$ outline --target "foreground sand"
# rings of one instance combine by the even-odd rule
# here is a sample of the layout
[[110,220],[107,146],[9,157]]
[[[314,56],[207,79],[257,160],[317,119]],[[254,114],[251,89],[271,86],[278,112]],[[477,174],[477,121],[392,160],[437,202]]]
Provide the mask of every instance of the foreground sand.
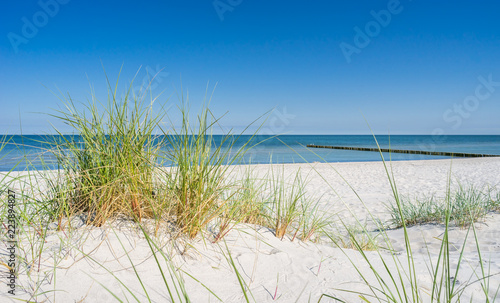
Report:
[[[206,286],[224,302],[243,302],[244,297],[236,275],[226,259],[229,251],[243,279],[247,283],[256,302],[317,302],[321,294],[329,294],[351,302],[359,302],[357,295],[342,292],[337,289],[367,291],[352,262],[369,277],[370,270],[359,253],[348,249],[341,250],[331,243],[308,243],[276,239],[270,229],[240,224],[225,237],[225,242],[214,244],[201,238],[188,242],[179,241],[174,246],[165,235],[154,240],[173,256],[173,264],[182,270],[186,289],[192,302],[218,302],[216,298],[207,291]],[[0,302],[31,299],[29,294],[38,293],[37,302],[112,302],[117,301],[104,287],[112,291],[122,300],[146,302],[148,299],[137,277],[141,278],[151,300],[155,302],[168,302],[168,293],[148,243],[128,222],[117,221],[104,228],[91,228],[83,226],[70,234],[52,231],[44,243],[42,257],[27,270],[22,271],[18,282],[27,290],[22,290],[20,285],[16,289],[16,296],[8,295],[3,271],[0,294]],[[391,218],[385,206],[391,201],[392,193],[382,162],[363,163],[305,164],[285,164],[286,174],[292,174],[299,169],[308,177],[307,191],[320,199],[322,210],[331,214],[332,220],[338,223],[340,217],[348,224],[355,224],[353,214],[370,229],[375,225],[368,218],[370,212],[384,223]],[[473,184],[479,187],[495,186],[500,183],[500,158],[468,159],[393,162],[392,167],[399,192],[412,197],[426,195],[444,196],[451,172],[452,186]],[[444,228],[440,225],[424,225],[410,228],[410,234],[418,278],[422,293],[429,293],[432,288],[429,271],[430,261],[435,262]],[[500,215],[492,213],[483,221],[476,224],[483,259],[492,274],[500,273]],[[460,274],[454,278],[457,288],[464,287],[478,279],[472,274],[479,264],[475,243],[470,242],[465,249]],[[387,233],[398,253],[379,252],[391,265],[393,256],[405,262],[404,240],[402,230],[392,230]],[[466,230],[452,227],[449,240],[456,246],[452,248],[452,267],[457,263]],[[472,283],[464,293],[461,301],[467,302],[482,295],[481,283]],[[366,254],[383,273],[379,253],[371,251]],[[269,165],[255,165],[255,173],[262,176],[269,172]],[[490,286],[495,292],[500,282],[500,275],[495,275],[490,278]],[[20,246],[25,247],[21,254],[31,254],[28,240],[21,240]],[[168,264],[158,255],[164,271],[168,275]],[[125,289],[124,284],[136,295],[137,300]],[[0,249],[2,254],[6,253],[5,242]],[[329,302],[334,300],[325,298],[320,302]],[[362,201],[353,193],[354,188]],[[135,265],[136,273],[130,263]]]

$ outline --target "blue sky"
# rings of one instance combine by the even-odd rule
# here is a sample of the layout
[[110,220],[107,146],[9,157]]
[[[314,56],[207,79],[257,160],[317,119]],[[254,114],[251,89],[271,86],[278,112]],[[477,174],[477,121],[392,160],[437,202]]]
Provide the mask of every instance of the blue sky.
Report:
[[20,133],[20,123],[24,133],[51,133],[50,122],[64,131],[66,126],[46,115],[60,106],[62,102],[50,91],[59,90],[79,101],[88,100],[91,83],[100,99],[106,99],[106,85],[103,66],[111,79],[116,79],[122,65],[121,82],[124,91],[137,72],[135,84],[140,85],[148,74],[160,72],[153,90],[154,94],[162,93],[160,100],[171,105],[179,103],[178,94],[188,91],[193,110],[199,107],[208,84],[210,92],[217,83],[211,105],[216,115],[225,115],[222,122],[225,127],[238,130],[273,108],[263,132],[297,134],[366,134],[370,132],[364,117],[377,134],[500,134],[500,22],[498,1],[426,1],[422,0],[356,1],[262,1],[258,0],[158,1],[108,1],[42,0],[38,1],[3,1],[0,10],[0,133]]

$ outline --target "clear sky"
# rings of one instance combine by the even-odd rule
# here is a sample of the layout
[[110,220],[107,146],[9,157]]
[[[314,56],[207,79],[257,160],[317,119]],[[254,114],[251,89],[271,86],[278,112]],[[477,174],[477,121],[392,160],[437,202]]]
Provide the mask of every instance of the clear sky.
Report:
[[20,121],[25,134],[50,132],[49,122],[65,128],[43,113],[50,113],[62,103],[50,90],[59,90],[82,102],[89,97],[89,83],[93,85],[99,98],[106,99],[104,68],[111,79],[115,80],[122,65],[121,81],[124,90],[137,72],[135,83],[138,87],[151,74],[159,73],[153,85],[153,93],[163,93],[160,99],[173,105],[179,102],[178,93],[188,91],[193,110],[200,104],[208,84],[211,91],[217,83],[211,106],[216,115],[228,114],[221,120],[226,127],[241,128],[269,110],[275,109],[264,126],[266,132],[297,134],[369,134],[363,115],[376,133],[407,134],[500,134],[500,1],[371,0],[367,1],[271,1],[252,0],[114,1],[41,0],[37,1],[2,1],[0,11],[0,133],[19,133]]

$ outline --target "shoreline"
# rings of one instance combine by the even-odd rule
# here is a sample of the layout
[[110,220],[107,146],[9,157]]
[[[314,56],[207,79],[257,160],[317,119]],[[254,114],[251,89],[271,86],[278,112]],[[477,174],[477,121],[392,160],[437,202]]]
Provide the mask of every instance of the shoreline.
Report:
[[[242,166],[270,166],[293,165],[313,165],[320,164],[324,165],[341,164],[356,164],[381,163],[385,162],[387,164],[391,163],[422,162],[454,161],[475,160],[496,160],[500,161],[500,156],[476,157],[449,157],[443,156],[443,157],[428,159],[393,159],[375,160],[346,161],[332,161],[326,162],[322,161],[300,162],[269,163],[253,163],[245,164],[247,163],[238,164],[222,165],[225,166],[235,167]],[[12,170],[11,174],[12,173],[19,173],[26,172],[26,170]],[[37,170],[33,169],[31,171],[55,171],[56,169]],[[0,170],[0,174],[4,174],[10,172],[7,170]],[[172,166],[159,166],[162,168],[167,168]]]

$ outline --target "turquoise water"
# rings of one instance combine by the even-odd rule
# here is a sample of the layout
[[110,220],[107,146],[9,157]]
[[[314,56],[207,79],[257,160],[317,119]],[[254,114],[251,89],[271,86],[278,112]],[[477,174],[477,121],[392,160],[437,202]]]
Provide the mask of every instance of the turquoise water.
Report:
[[[246,154],[241,162],[255,164],[274,163],[336,162],[381,161],[379,153],[375,152],[322,149],[309,149],[304,146],[308,144],[365,147],[377,148],[375,141],[372,135],[283,135],[278,137],[266,136],[257,136],[251,141],[251,145],[259,143]],[[410,135],[376,135],[381,148],[386,148],[416,150],[452,152],[490,154],[500,155],[500,135],[466,135],[444,136]],[[12,136],[10,141],[0,153],[0,171],[10,170],[17,164],[14,170],[25,170],[27,160],[37,169],[52,168],[57,168],[56,161],[49,151],[51,146],[40,142],[53,140],[59,136],[47,136],[30,135],[26,136]],[[401,154],[384,154],[385,160],[390,158],[394,161],[409,160],[444,159],[448,157],[436,156]],[[251,136],[241,136],[234,146],[233,150],[241,146],[249,140]],[[215,145],[221,141],[222,136],[214,136]],[[164,150],[169,148],[165,145]]]

